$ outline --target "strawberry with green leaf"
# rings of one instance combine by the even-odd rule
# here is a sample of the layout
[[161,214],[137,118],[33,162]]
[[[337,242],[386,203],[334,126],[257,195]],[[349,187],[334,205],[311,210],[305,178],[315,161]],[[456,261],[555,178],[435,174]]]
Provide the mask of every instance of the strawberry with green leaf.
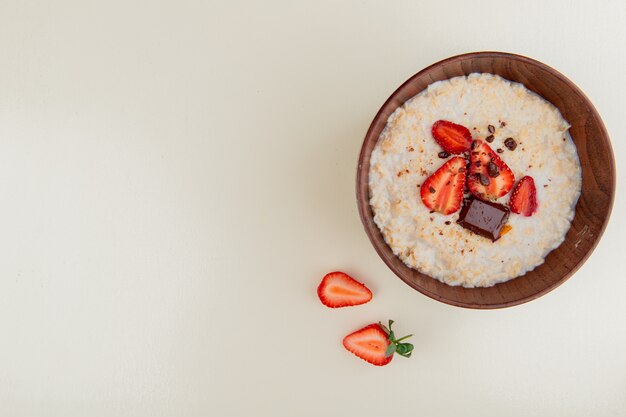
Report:
[[392,329],[393,320],[389,320],[388,327],[381,323],[371,324],[346,336],[343,340],[343,344],[346,349],[362,359],[377,366],[382,366],[386,365],[392,360],[394,353],[398,354],[405,357],[410,357],[414,347],[411,343],[402,343],[402,341],[412,336],[411,334],[397,339]]

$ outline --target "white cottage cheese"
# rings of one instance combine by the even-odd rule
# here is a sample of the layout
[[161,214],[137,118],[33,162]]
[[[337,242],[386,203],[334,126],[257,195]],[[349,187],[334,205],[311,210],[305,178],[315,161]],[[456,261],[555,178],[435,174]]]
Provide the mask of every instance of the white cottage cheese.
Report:
[[[391,115],[372,153],[369,176],[370,202],[375,215],[374,220],[393,252],[409,266],[450,285],[461,285],[465,287],[486,287],[515,278],[543,263],[546,255],[563,241],[574,215],[574,209],[581,190],[581,170],[575,146],[568,133],[569,125],[554,106],[521,85],[490,74],[472,74],[430,84],[428,88],[408,101]],[[517,181],[527,174],[533,177],[537,188],[538,210],[530,218],[511,213],[509,219],[510,231],[495,242],[475,234],[456,224],[460,212],[447,216],[437,213],[430,213],[421,200],[418,186],[446,161],[437,156],[441,149],[430,133],[434,122],[441,119],[468,126],[474,139],[488,137],[488,124],[496,128],[491,148],[505,150],[500,156],[513,172]],[[507,150],[503,140],[512,136],[519,146],[513,151]],[[496,201],[508,204],[510,193]]]

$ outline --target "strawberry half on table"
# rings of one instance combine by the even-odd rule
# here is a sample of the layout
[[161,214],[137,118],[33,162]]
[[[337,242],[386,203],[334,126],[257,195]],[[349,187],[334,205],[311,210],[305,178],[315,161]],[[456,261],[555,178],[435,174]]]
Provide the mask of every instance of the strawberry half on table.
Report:
[[322,303],[328,307],[335,308],[359,305],[369,302],[372,298],[372,292],[363,284],[344,273],[339,271],[326,274],[319,285],[317,291],[319,297]]
[[451,214],[460,209],[463,197],[463,193],[466,176],[466,159],[457,156],[452,158],[425,180],[420,189],[420,196],[425,206],[430,209],[445,215]]
[[472,143],[470,154],[470,159],[469,170],[467,178],[467,184],[469,189],[473,195],[483,200],[494,200],[507,194],[513,187],[515,180],[514,175],[510,169],[485,141],[481,140],[477,140]]
[[433,137],[444,150],[445,151],[451,154],[460,154],[469,150],[472,143],[472,139],[471,132],[464,126],[444,120],[439,120],[432,125],[431,132]]
[[525,176],[519,181],[512,194],[509,201],[509,206],[511,211],[526,217],[532,216],[532,214],[536,211],[538,206],[536,194],[536,189],[533,178],[529,176]]
[[413,335],[407,335],[397,340],[391,327],[394,321],[389,319],[388,327],[381,323],[371,324],[346,336],[343,340],[344,347],[358,357],[376,366],[383,366],[388,364],[393,358],[394,352],[405,357],[410,357],[414,347],[411,343],[400,343]]

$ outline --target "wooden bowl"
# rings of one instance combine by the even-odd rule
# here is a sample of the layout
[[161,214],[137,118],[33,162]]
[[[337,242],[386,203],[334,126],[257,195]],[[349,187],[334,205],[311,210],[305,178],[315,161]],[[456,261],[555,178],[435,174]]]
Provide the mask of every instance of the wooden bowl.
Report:
[[[452,57],[436,63],[420,71],[399,87],[384,104],[375,117],[365,137],[359,158],[356,189],[359,213],[367,234],[379,255],[394,273],[410,286],[433,299],[456,306],[480,309],[490,309],[514,306],[540,297],[558,286],[570,277],[587,259],[597,244],[607,224],[613,204],[616,178],[614,158],[609,138],[602,120],[590,101],[576,85],[556,70],[538,61],[522,56],[499,52],[477,52]],[[497,74],[508,80],[521,83],[556,106],[571,125],[570,133],[576,145],[582,169],[582,192],[576,207],[575,217],[563,243],[547,256],[544,263],[521,277],[487,288],[465,288],[458,286],[450,286],[406,266],[389,248],[374,221],[369,201],[369,191],[368,182],[371,153],[390,115],[406,101],[423,90],[431,83],[476,72]]]

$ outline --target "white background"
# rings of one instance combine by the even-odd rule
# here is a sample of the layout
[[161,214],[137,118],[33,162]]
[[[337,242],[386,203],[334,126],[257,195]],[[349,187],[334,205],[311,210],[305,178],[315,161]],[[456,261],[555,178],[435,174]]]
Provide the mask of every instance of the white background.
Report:
[[[623,267],[626,199],[624,194],[626,83],[626,4],[622,1],[354,1],[350,2],[30,1],[1,0],[0,7],[0,416],[375,416],[386,415],[447,416],[626,416],[626,274]],[[594,254],[578,273],[556,291],[525,305],[499,311],[471,311],[440,304],[412,290],[389,271],[371,247],[357,215],[354,187],[357,155],[371,119],[393,90],[418,70],[450,55],[479,50],[509,51],[538,59],[566,74],[586,92],[603,117],[612,138],[619,175],[612,221]],[[396,357],[387,368],[373,367],[343,350],[341,337],[367,323],[395,318],[398,333],[415,333],[413,358]],[[320,304],[314,291],[323,274],[339,268],[365,282],[375,293],[369,305],[331,311]]]

